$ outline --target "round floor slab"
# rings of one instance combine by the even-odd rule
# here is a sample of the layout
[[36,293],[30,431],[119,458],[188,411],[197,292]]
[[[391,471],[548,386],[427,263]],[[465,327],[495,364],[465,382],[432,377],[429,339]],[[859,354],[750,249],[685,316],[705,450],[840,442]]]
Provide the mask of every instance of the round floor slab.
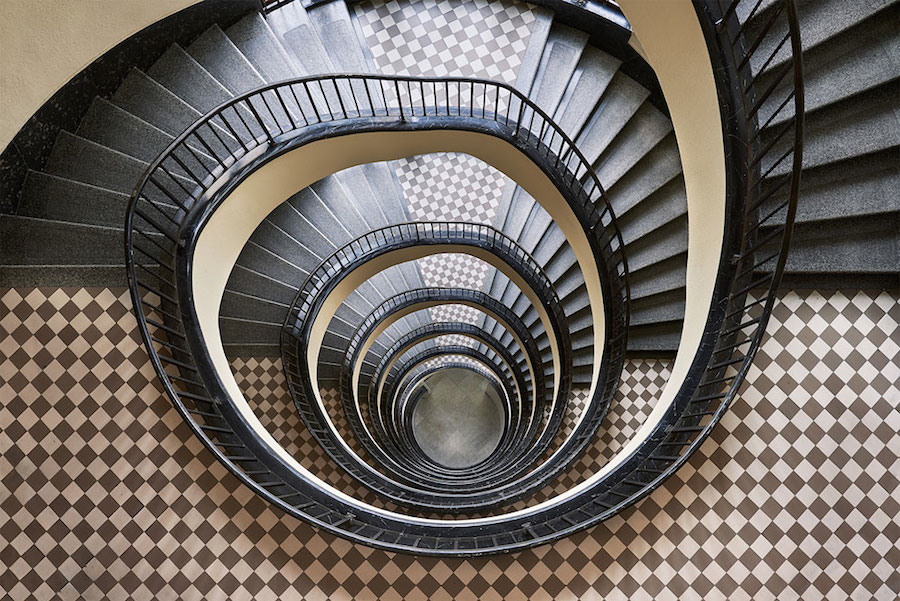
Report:
[[412,427],[415,440],[426,455],[435,462],[450,468],[466,468],[483,461],[495,450],[503,434],[504,413],[502,403],[492,383],[484,376],[470,370],[459,368],[447,368],[434,373],[419,384],[424,390],[414,408],[412,416]]

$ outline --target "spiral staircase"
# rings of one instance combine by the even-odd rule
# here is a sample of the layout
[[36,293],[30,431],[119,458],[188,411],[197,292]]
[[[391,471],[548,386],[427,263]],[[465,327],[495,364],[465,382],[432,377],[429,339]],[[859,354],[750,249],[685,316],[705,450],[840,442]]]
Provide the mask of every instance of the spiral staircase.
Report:
[[[116,284],[127,275],[140,332],[161,383],[178,411],[211,453],[258,495],[285,511],[336,535],[379,548],[430,555],[481,555],[535,546],[598,523],[640,500],[682,465],[726,411],[758,349],[781,281],[896,281],[900,211],[897,206],[896,39],[879,33],[898,17],[892,2],[862,2],[837,21],[827,2],[716,0],[694,2],[718,114],[713,115],[722,187],[718,198],[691,199],[699,173],[668,80],[656,76],[629,40],[628,3],[547,4],[539,8],[514,83],[467,77],[395,75],[379,71],[353,8],[344,3],[278,0],[224,28],[214,24],[188,45],[172,44],[149,68],[130,70],[113,95],[95,98],[75,131],[61,131],[44,168],[28,172],[14,214],[0,216],[0,274],[5,285]],[[412,215],[394,165],[399,158],[449,152],[469,154],[509,177],[491,222],[422,220]],[[340,491],[291,455],[253,414],[228,365],[233,357],[279,357],[295,406],[310,435],[359,488]],[[546,494],[602,432],[627,356],[674,356],[676,366],[650,417],[616,457],[561,495]],[[427,423],[441,413],[439,376],[454,373],[490,392],[498,425],[469,432],[466,445],[488,445],[479,453],[441,457],[432,443],[447,432]],[[423,274],[422,260],[450,254],[488,273],[481,287],[468,286],[451,272],[437,285]],[[880,62],[883,79],[852,77],[860,65]],[[328,390],[338,391],[336,404],[324,400]]]

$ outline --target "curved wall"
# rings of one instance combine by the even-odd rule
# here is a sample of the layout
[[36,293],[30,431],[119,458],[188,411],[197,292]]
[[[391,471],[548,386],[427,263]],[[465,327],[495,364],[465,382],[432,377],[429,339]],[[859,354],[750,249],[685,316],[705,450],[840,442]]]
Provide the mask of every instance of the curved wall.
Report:
[[155,0],[151,1],[93,0],[86,2],[19,2],[4,0],[0,5],[0,105],[4,109],[0,124],[0,149],[5,148],[31,115],[59,89],[84,68],[117,44],[149,25],[198,2],[200,0]]

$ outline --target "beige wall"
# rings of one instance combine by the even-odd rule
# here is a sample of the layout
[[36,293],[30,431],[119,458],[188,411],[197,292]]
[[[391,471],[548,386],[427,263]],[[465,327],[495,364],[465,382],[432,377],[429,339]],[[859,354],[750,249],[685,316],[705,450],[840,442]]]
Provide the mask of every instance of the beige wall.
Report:
[[0,0],[0,146],[3,150],[32,114],[71,78],[112,47],[147,26],[199,1],[195,0]]

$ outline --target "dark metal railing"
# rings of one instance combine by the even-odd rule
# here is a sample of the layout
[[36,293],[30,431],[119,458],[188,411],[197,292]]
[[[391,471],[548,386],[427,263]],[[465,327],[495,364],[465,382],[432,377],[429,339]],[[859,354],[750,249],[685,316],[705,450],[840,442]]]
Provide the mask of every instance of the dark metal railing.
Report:
[[[213,110],[180,136],[150,165],[135,190],[127,212],[125,238],[129,285],[140,332],[157,374],[177,410],[216,458],[256,493],[295,516],[348,539],[392,550],[434,555],[474,555],[536,546],[599,522],[641,499],[684,463],[723,414],[746,373],[763,336],[787,254],[798,189],[802,152],[803,95],[799,29],[794,0],[772,2],[697,0],[698,12],[715,66],[724,113],[723,136],[729,146],[726,243],[707,330],[689,377],[655,433],[640,450],[603,476],[592,480],[576,495],[517,513],[483,520],[417,520],[337,497],[321,481],[293,468],[261,440],[224,391],[205,348],[194,311],[191,287],[191,255],[200,227],[236,181],[270,158],[310,141],[339,134],[342,128],[410,130],[443,127],[478,131],[505,139],[535,160],[559,188],[582,189],[568,198],[600,260],[600,268],[614,275],[604,298],[627,311],[628,272],[614,215],[594,173],[572,142],[541,110],[509,86],[480,80],[367,76],[313,77],[271,85],[238,97]],[[785,210],[759,218],[759,205],[780,190],[788,190]],[[788,37],[776,52],[788,55],[783,62],[752,35],[771,39],[780,30]],[[791,106],[794,116],[773,131],[762,107],[779,113]],[[611,345],[624,336],[626,321],[619,318],[609,328]],[[783,29],[746,16],[766,13],[785,24]],[[777,64],[784,72],[768,73],[767,66]]]
[[[354,367],[361,358],[359,354],[362,344],[369,339],[376,327],[396,312],[437,303],[465,303],[480,307],[499,318],[507,330],[515,336],[522,345],[521,352],[532,366],[533,376],[529,382],[532,391],[539,397],[545,394],[552,394],[545,381],[545,373],[551,373],[554,368],[552,358],[545,363],[541,358],[538,345],[525,323],[508,307],[482,291],[456,288],[421,288],[402,292],[388,299],[374,310],[359,324],[342,352],[344,359],[341,369],[341,379],[340,388],[343,408],[355,437],[370,455],[380,455],[374,441],[361,425],[366,419],[352,386]],[[547,343],[547,334],[543,331],[538,336]],[[524,427],[526,422],[520,421],[516,427]],[[520,436],[518,430],[515,436],[511,435],[510,440]]]
[[[611,399],[606,389],[598,388],[586,411],[589,417],[582,421],[584,436],[571,437],[556,455],[525,478],[521,473],[541,455],[553,440],[563,418],[571,378],[571,350],[564,312],[552,283],[537,263],[526,251],[500,231],[483,224],[448,222],[416,222],[389,226],[370,232],[338,249],[308,276],[304,285],[300,287],[288,312],[282,334],[282,356],[285,372],[292,396],[309,430],[328,454],[352,476],[364,485],[395,502],[430,510],[460,512],[506,503],[540,488],[550,478],[571,463],[599,425]],[[316,399],[318,384],[311,380],[306,359],[309,333],[321,307],[328,295],[348,273],[369,261],[391,252],[425,244],[469,247],[486,250],[506,263],[529,285],[550,315],[560,354],[560,380],[549,421],[537,439],[539,419],[532,419],[523,439],[535,442],[505,467],[501,476],[485,480],[490,483],[512,480],[503,486],[496,486],[490,490],[449,491],[415,490],[416,486],[424,487],[424,483],[414,479],[402,482],[380,473],[355,454],[329,423],[328,416]],[[383,425],[377,415],[369,418],[380,437],[385,440]],[[380,457],[402,472],[396,461],[382,453]],[[533,412],[540,419],[542,412]]]
[[[437,463],[421,449],[414,434],[412,422],[416,406],[421,397],[420,392],[424,392],[422,388],[417,388],[418,384],[437,372],[447,369],[461,369],[473,372],[483,377],[491,386],[503,403],[507,415],[512,401],[511,395],[512,391],[506,388],[495,373],[476,364],[463,363],[454,357],[443,354],[439,359],[419,363],[409,370],[404,382],[398,391],[398,420],[397,429],[402,439],[402,456],[410,458],[418,463],[428,466],[434,471],[451,474],[467,471],[476,471],[478,467],[491,461],[503,444],[498,444],[497,448],[486,458],[470,468],[449,468]],[[507,434],[503,431],[501,438]]]

